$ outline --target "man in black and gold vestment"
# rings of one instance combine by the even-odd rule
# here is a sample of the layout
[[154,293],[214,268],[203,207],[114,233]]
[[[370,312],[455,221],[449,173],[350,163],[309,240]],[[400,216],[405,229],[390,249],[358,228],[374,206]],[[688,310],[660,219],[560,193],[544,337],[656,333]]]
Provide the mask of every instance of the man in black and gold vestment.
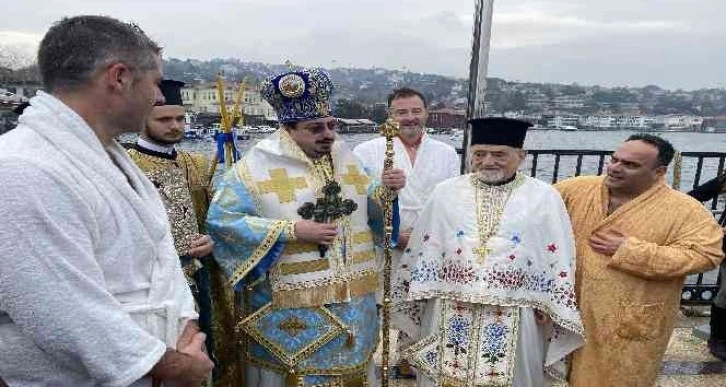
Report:
[[198,307],[200,329],[207,335],[206,346],[215,364],[215,385],[230,386],[236,382],[235,369],[236,345],[233,340],[234,318],[232,293],[224,285],[225,280],[210,255],[213,247],[212,239],[204,233],[204,225],[211,195],[211,177],[210,160],[201,154],[177,150],[176,145],[184,138],[185,112],[181,95],[182,82],[171,80],[163,80],[160,86],[166,103],[154,107],[137,142],[128,152],[130,156],[156,187],[167,210],[176,249]]

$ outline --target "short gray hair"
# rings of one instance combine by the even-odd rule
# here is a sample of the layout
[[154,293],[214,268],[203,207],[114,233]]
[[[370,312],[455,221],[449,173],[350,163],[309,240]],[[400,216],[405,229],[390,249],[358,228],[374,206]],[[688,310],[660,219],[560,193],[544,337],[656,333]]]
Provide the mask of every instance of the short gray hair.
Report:
[[162,48],[147,36],[136,24],[123,22],[106,16],[84,15],[61,19],[50,28],[41,41],[38,53],[38,63],[45,90],[49,92],[56,90],[73,90],[85,84],[98,69],[113,63],[123,63],[135,70],[152,70],[156,64],[154,56],[160,54]]

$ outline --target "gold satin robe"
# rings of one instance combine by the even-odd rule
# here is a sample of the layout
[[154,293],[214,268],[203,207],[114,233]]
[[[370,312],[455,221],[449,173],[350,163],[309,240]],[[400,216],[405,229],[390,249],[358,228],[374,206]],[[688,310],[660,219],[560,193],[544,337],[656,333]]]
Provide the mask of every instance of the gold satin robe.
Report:
[[[562,195],[571,218],[576,240],[577,259],[576,276],[576,294],[584,324],[586,345],[573,355],[570,379],[571,387],[613,387],[617,386],[640,387],[653,386],[674,326],[680,302],[681,289],[686,275],[715,269],[723,257],[721,247],[723,232],[709,211],[695,200],[667,186],[663,181],[608,215],[608,192],[602,176],[589,176],[570,179],[555,185]],[[612,257],[597,253],[588,245],[588,238],[596,232],[610,228],[618,229],[628,237]]]

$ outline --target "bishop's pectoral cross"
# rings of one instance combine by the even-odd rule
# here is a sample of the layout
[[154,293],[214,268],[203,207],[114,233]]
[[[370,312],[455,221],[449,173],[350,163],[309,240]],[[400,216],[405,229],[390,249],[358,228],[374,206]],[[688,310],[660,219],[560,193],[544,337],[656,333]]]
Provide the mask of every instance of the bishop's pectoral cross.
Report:
[[[308,202],[304,203],[298,210],[298,214],[304,219],[308,220],[312,220],[319,223],[330,223],[344,216],[352,214],[357,208],[357,203],[350,199],[343,199],[341,194],[342,190],[339,184],[334,180],[329,182],[322,188],[323,196],[316,199],[316,203]],[[327,245],[318,245],[318,249],[320,253],[320,257],[323,258],[328,249]]]
[[483,264],[488,256],[491,254],[491,249],[485,245],[484,246],[480,246],[473,249],[473,253],[479,258],[477,260],[479,264]]

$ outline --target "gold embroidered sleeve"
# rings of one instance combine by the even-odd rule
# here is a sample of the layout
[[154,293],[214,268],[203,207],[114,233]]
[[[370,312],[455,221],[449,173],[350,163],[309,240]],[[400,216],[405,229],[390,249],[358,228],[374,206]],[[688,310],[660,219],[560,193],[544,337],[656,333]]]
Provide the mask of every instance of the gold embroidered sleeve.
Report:
[[288,242],[297,240],[297,236],[295,232],[295,222],[293,221],[286,221],[286,225],[285,225],[283,230],[284,236],[284,241]]

